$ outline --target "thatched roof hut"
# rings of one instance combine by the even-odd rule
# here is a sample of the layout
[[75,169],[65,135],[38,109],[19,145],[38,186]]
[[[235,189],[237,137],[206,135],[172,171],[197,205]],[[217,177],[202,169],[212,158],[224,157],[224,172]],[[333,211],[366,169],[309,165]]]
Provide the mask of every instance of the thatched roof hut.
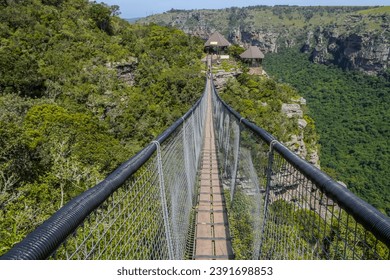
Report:
[[222,35],[217,31],[211,35],[205,44],[205,47],[215,47],[213,46],[222,47],[227,47],[231,45],[224,37],[223,35]]
[[258,67],[262,64],[262,60],[264,57],[264,55],[262,51],[256,46],[251,46],[244,52],[240,55],[241,59],[248,61],[251,63],[251,67]]
[[262,59],[264,58],[264,54],[262,52],[257,46],[251,46],[244,52],[239,56],[243,59]]

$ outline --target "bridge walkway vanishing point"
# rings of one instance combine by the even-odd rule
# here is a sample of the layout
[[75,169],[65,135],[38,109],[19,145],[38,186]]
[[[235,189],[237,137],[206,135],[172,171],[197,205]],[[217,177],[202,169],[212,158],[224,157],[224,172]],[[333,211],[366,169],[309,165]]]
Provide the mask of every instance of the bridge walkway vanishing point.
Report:
[[198,203],[196,210],[195,243],[195,255],[193,258],[197,260],[218,259],[233,259],[233,254],[228,226],[227,212],[223,190],[218,173],[218,165],[216,152],[215,139],[211,101],[211,89],[209,85],[207,88],[208,102],[205,126],[204,146],[202,152],[202,160],[199,180],[200,180]]

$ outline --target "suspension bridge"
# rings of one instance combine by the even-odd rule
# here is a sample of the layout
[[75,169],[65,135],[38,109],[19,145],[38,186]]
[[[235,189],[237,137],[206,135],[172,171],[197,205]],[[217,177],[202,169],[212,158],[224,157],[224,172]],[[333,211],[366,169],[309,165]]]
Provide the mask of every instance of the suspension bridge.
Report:
[[390,259],[390,219],[318,169],[293,153],[269,133],[242,117],[221,99],[214,87],[210,73],[202,96],[187,113],[136,155],[123,164],[103,181],[72,200],[4,255],[0,259],[105,259],[112,260],[217,259]]

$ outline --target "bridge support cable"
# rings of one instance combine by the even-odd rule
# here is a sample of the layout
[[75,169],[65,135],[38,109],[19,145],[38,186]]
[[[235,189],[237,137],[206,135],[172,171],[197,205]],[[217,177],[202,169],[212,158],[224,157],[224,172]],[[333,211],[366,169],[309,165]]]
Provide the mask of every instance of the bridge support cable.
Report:
[[[233,236],[233,249],[237,259],[390,259],[390,219],[372,206],[356,196],[327,175],[292,152],[269,133],[242,117],[222,100],[214,88],[213,103],[218,151],[219,156],[227,166],[236,164],[234,157],[230,156],[232,152],[231,143],[233,138],[228,136],[240,122],[239,157],[234,195],[232,197],[232,205],[228,205],[230,230]],[[226,179],[223,183],[225,188],[232,192],[230,181]]]
[[207,100],[204,95],[187,113],[136,155],[123,164],[103,181],[70,201],[62,208],[8,252],[0,257],[2,259],[158,259],[184,259],[191,213],[194,206],[197,169],[200,163],[200,154],[203,143],[203,135]]

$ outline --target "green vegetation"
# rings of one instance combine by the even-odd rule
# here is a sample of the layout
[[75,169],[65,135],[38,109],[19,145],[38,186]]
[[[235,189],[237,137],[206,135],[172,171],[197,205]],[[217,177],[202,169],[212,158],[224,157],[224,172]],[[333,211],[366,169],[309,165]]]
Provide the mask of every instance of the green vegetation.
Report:
[[[252,199],[244,194],[241,188],[237,188],[234,197],[233,203],[232,204],[228,198],[227,201],[227,206],[229,210],[228,215],[229,226],[230,232],[232,236],[232,245],[236,260],[249,260],[253,259],[253,254],[255,238],[255,234],[254,219],[259,218],[252,215],[250,210],[255,207],[254,203],[257,203]],[[230,192],[227,190],[225,190],[224,197],[230,197]]]
[[[299,131],[297,118],[287,118],[281,109],[283,103],[294,103],[293,100],[298,100],[300,97],[297,92],[290,86],[265,77],[243,73],[236,79],[230,79],[221,93],[221,97],[244,117],[253,122],[272,134],[281,141],[285,142],[289,141],[292,135],[299,135]],[[314,122],[309,116],[305,115],[304,117],[308,124],[304,131],[304,140],[307,146],[308,151],[313,151],[317,149],[317,136],[315,130]]]
[[[202,44],[200,40],[186,35],[180,31],[155,25],[145,26],[132,25],[117,17],[118,7],[82,0],[27,0],[23,1],[0,1],[0,235],[0,256],[73,197],[96,184],[121,163],[139,150],[183,114],[201,95],[204,84],[201,67]],[[122,79],[124,69],[132,69],[125,73],[130,78],[130,83]]]
[[380,6],[382,7],[372,8],[356,12],[359,14],[367,15],[374,14],[390,14],[390,6]]
[[[187,29],[193,30],[201,26],[207,26],[218,30],[225,35],[231,34],[232,30],[248,31],[259,30],[279,31],[281,37],[294,38],[294,41],[300,41],[305,40],[308,30],[313,30],[318,27],[337,26],[344,32],[350,32],[359,27],[361,31],[381,31],[380,24],[383,19],[378,15],[387,14],[389,7],[349,6],[306,6],[306,7],[282,5],[274,6],[253,6],[241,8],[234,7],[225,9],[215,10],[192,10],[188,11],[178,10],[171,10],[165,13],[150,16],[139,20],[142,23],[148,23],[152,22],[168,26],[174,25],[181,29],[184,25]],[[363,16],[363,19],[358,21],[352,19],[356,16]]]
[[321,155],[321,167],[333,177],[346,183],[348,188],[380,210],[390,215],[390,187],[388,181],[390,166],[390,149],[389,144],[390,134],[390,112],[389,108],[390,100],[389,90],[390,86],[389,76],[368,76],[359,72],[343,71],[335,67],[315,64],[310,62],[307,55],[293,49],[277,54],[268,54],[264,62],[264,67],[268,73],[293,86],[308,100],[309,114],[316,122],[317,131],[320,135]]
[[296,92],[290,87],[286,85],[277,83],[271,79],[246,74],[242,74],[236,79],[229,80],[225,88],[221,94],[221,97],[244,117],[252,121],[277,137],[283,141],[287,141],[293,132],[298,130],[297,122],[287,118],[281,111],[282,104],[290,101],[292,97],[296,97]]

